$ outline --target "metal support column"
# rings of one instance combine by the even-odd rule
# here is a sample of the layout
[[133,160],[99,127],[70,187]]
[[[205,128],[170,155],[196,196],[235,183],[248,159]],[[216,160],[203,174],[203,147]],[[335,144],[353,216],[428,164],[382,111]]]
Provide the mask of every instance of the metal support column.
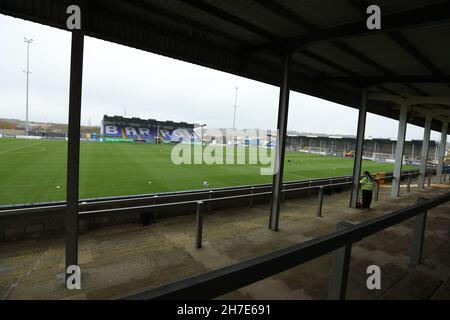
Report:
[[403,162],[404,147],[406,134],[407,123],[408,105],[404,104],[400,106],[400,112],[398,133],[395,156],[395,164],[392,183],[391,194],[392,197],[398,197],[400,192],[401,175]]
[[277,144],[275,148],[275,169],[272,187],[272,194],[270,208],[269,228],[275,231],[278,231],[279,217],[283,173],[285,149],[285,145],[288,117],[289,95],[289,77],[291,62],[291,53],[285,53],[283,57],[281,82],[279,99],[278,120],[277,125],[278,135]]
[[78,224],[79,170],[80,127],[81,110],[82,90],[83,59],[84,43],[84,36],[81,30],[76,30],[72,32],[71,56],[70,83],[69,110],[68,133],[67,175],[67,201],[66,224],[65,238],[66,246],[66,256],[65,260],[66,268],[72,265],[78,265]]
[[361,94],[361,105],[359,109],[358,124],[356,142],[356,148],[354,156],[354,162],[352,184],[351,196],[350,201],[350,207],[356,208],[357,203],[358,199],[359,187],[359,182],[361,175],[362,158],[364,146],[364,139],[366,123],[367,110],[368,88],[364,87]]
[[424,131],[422,146],[421,157],[421,161],[419,171],[420,172],[418,184],[418,188],[422,190],[424,189],[426,176],[427,163],[429,151],[430,133],[431,131],[432,117],[428,116],[425,120],[425,124]]
[[[251,197],[250,200],[250,207],[253,208],[254,204],[254,197]],[[255,187],[251,187],[250,194],[254,194]]]
[[447,137],[448,125],[448,121],[443,121],[443,122],[441,134],[441,139],[439,149],[438,163],[437,170],[437,179],[438,183],[442,183],[442,174],[446,149]]
[[380,181],[379,180],[375,180],[375,188],[374,197],[374,201],[378,201],[379,197],[380,183]]
[[322,215],[323,199],[324,191],[324,187],[322,186],[320,186],[318,190],[318,201],[316,211],[316,215],[317,217],[321,217]]
[[203,204],[202,200],[197,202],[196,221],[196,229],[195,242],[196,248],[202,248],[203,225]]
[[[328,300],[341,300],[345,299],[347,286],[348,274],[350,263],[352,244],[347,245],[332,252],[332,261],[328,291]],[[341,230],[353,226],[353,224],[346,221],[342,221],[337,224],[337,230]]]
[[[425,230],[426,225],[427,211],[423,212],[415,217],[413,236],[411,250],[410,262],[410,266],[414,267],[418,266],[421,262],[422,253],[424,240]],[[423,198],[418,198],[418,202],[423,202],[429,199]]]
[[448,230],[448,236],[450,239],[450,223],[449,221]]

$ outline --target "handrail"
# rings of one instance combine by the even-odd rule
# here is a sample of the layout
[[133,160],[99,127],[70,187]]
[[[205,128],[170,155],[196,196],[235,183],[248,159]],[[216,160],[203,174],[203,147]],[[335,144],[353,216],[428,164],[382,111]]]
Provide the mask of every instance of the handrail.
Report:
[[[253,198],[270,195],[272,191],[260,192],[256,192],[257,188],[250,187],[244,190],[252,191],[254,193],[212,198],[203,198],[183,201],[162,203],[145,205],[132,205],[125,207],[109,208],[93,210],[89,210],[88,207],[96,203],[87,203],[89,204],[80,203],[80,215],[107,213],[115,212],[118,213],[124,213],[132,211],[137,213],[154,209],[159,209],[169,207],[174,207],[184,205],[192,205],[201,200],[208,203],[218,202],[228,200],[235,200],[249,198]],[[0,217],[12,216],[16,215],[33,213],[36,214],[43,212],[48,213],[55,211],[64,209],[66,205],[55,205],[51,206],[36,207],[0,210]],[[281,193],[315,190],[322,186],[327,188],[338,187],[353,184],[350,180],[349,182],[337,183],[318,185],[314,185],[297,188],[283,188]],[[311,182],[325,181],[328,182],[335,180],[349,179],[352,177],[346,176],[342,177],[335,177],[323,178],[312,180],[297,181],[290,184],[291,186],[295,184],[307,184]],[[416,171],[411,172],[411,170],[402,173],[402,177],[420,174]],[[158,199],[160,201],[165,198],[158,196],[154,196],[147,198],[150,200]],[[388,181],[394,177],[390,175],[382,178]],[[209,196],[211,192],[204,192],[204,196]],[[190,194],[184,194],[181,196],[186,196]],[[233,192],[239,189],[234,189]]]
[[[107,203],[131,201],[148,200],[154,199],[156,196],[160,199],[194,195],[199,195],[213,193],[221,193],[241,191],[255,189],[271,188],[272,184],[257,184],[253,185],[234,186],[219,188],[180,191],[172,192],[167,192],[148,194],[124,196],[108,197],[84,199],[79,200],[79,205],[91,205]],[[63,207],[66,205],[66,201],[57,201],[53,202],[49,202],[30,204],[21,204],[5,206],[0,206],[0,212],[4,210],[9,210],[46,207],[50,208]],[[283,183],[283,187],[288,187],[292,185],[305,184],[312,182],[328,181],[331,179],[336,180],[352,178],[349,176],[334,176],[336,177],[316,178],[302,180],[288,181]]]
[[123,299],[138,299],[142,300],[159,299],[211,299],[274,275],[338,249],[352,244],[364,238],[429,210],[449,201],[450,201],[450,192],[445,194],[390,213],[326,235],[299,244],[238,263],[186,279],[126,297]]
[[[253,198],[272,194],[271,191],[257,193],[215,198],[198,200],[191,200],[171,203],[167,203],[147,205],[130,207],[121,208],[105,209],[86,211],[81,211],[79,215],[104,213],[117,212],[121,213],[126,212],[132,210],[134,211],[145,210],[145,212],[152,209],[159,209],[167,207],[183,205],[192,205],[197,204],[198,201],[202,201],[203,203],[207,204],[224,201],[235,200],[249,198]],[[340,183],[317,186],[305,187],[292,189],[282,190],[282,193],[285,193],[297,191],[305,191],[317,189],[321,188],[330,188],[348,185],[352,185],[352,182],[345,183]]]
[[[208,189],[190,190],[171,192],[167,192],[148,194],[124,196],[106,197],[96,198],[80,199],[79,202],[80,206],[100,204],[107,203],[146,200],[146,199],[151,200],[156,196],[161,199],[166,198],[205,194],[214,193],[234,192],[246,190],[266,188],[270,188],[273,184],[256,184],[254,185],[248,185],[227,187]],[[62,207],[66,205],[66,201],[56,201],[52,202],[48,202],[28,204],[20,204],[4,206],[0,206],[0,212],[6,210],[22,209],[46,207],[51,208]],[[288,181],[283,183],[283,187],[287,187],[298,184],[317,183],[315,182],[334,180],[347,179],[351,179],[351,176],[334,176],[336,177],[316,178],[302,180]],[[414,174],[420,174],[417,169],[403,170],[401,175]]]

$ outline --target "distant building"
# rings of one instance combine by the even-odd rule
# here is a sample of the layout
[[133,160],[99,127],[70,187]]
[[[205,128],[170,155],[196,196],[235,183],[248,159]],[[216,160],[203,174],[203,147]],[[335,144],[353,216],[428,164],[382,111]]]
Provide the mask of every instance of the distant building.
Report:
[[195,125],[184,122],[160,121],[153,119],[127,118],[120,116],[109,116],[105,115],[102,121],[101,134],[103,141],[141,142],[152,143],[176,143],[189,141],[190,142],[197,142],[201,140],[194,131]]
[[[292,132],[287,135],[286,146],[288,150],[299,151],[328,155],[343,156],[350,151],[355,151],[356,145],[356,137],[348,135],[303,134],[297,134]],[[396,143],[396,139],[376,138],[367,138],[364,142],[364,149],[363,158],[370,159],[377,161],[382,161],[393,162],[394,158]],[[404,155],[405,162],[414,163],[419,163],[421,158],[422,140],[405,140]],[[437,163],[437,159],[439,150],[439,144],[434,141],[430,141],[428,161],[431,163]]]

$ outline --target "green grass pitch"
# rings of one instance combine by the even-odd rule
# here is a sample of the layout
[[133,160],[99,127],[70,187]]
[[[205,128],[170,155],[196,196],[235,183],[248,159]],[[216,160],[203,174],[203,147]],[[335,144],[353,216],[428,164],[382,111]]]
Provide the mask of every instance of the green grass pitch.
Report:
[[[265,183],[271,182],[271,176],[260,176],[260,165],[185,165],[176,165],[171,162],[172,145],[164,145],[121,143],[82,142],[80,158],[80,198],[143,194],[149,193],[195,189],[202,189],[204,181],[208,181],[210,188]],[[0,142],[0,205],[65,200],[66,180],[67,141],[12,139],[2,138]],[[286,152],[284,181],[288,181],[332,176],[351,175],[354,159],[331,157],[293,152]],[[379,163],[364,160],[362,169],[374,172],[393,171],[393,164]],[[406,165],[405,169],[414,168]]]

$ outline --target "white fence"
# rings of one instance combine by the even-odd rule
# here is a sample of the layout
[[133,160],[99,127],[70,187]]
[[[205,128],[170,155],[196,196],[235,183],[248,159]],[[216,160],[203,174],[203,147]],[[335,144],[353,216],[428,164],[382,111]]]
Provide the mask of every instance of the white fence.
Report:
[[[309,147],[301,148],[290,146],[286,148],[289,151],[295,151],[323,155],[340,157],[344,157],[347,151],[341,149],[331,148]],[[370,160],[378,162],[391,163],[395,163],[395,154],[389,153],[367,152],[363,152],[363,159]],[[409,156],[404,156],[403,161],[404,164],[413,164],[417,165],[420,164],[421,157],[417,155],[413,157]],[[436,155],[430,153],[428,160],[428,165],[433,166],[437,164],[437,160]]]

